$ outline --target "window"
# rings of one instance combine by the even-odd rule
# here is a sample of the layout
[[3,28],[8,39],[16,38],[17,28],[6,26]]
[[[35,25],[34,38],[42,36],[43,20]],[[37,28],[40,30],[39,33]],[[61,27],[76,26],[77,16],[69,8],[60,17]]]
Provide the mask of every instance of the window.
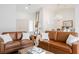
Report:
[[33,32],[33,21],[31,19],[29,22],[29,32]]

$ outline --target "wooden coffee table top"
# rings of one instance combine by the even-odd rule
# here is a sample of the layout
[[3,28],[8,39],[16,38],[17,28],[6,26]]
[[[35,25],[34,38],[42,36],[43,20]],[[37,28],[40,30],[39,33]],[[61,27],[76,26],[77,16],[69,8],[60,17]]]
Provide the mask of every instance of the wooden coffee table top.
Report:
[[[29,49],[31,49],[35,46],[30,46],[32,47],[29,47],[18,50],[18,53],[23,54],[29,54],[27,53]],[[45,54],[52,54],[54,53],[44,50],[45,52]]]

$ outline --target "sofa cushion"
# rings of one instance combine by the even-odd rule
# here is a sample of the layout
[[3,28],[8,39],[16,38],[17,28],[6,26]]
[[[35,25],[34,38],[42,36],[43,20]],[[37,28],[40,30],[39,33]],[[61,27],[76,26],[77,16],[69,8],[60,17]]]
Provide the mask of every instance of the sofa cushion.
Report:
[[77,33],[73,32],[57,32],[57,36],[55,40],[56,41],[66,42],[67,39],[70,34],[76,36],[77,36]]
[[1,34],[9,34],[13,40],[14,40],[18,39],[16,37],[16,32],[5,32]]
[[33,41],[32,40],[28,40],[25,39],[20,41],[21,43],[21,45],[26,45],[33,44]]
[[17,32],[16,36],[17,34],[17,39],[20,40],[22,39],[22,32]]
[[53,31],[49,31],[48,34],[49,32],[48,36],[49,34],[49,40],[56,40],[57,34],[57,32]]
[[48,50],[49,46],[48,48],[48,40],[41,40],[43,41],[39,41],[39,46],[37,46],[46,50]]
[[72,51],[71,47],[66,44],[62,42],[50,41],[49,40],[49,45],[53,47],[51,48],[58,49],[60,51],[62,51],[68,53],[72,53]]
[[18,41],[11,41],[5,44],[5,49],[10,49],[15,48],[19,46],[20,46],[20,42]]

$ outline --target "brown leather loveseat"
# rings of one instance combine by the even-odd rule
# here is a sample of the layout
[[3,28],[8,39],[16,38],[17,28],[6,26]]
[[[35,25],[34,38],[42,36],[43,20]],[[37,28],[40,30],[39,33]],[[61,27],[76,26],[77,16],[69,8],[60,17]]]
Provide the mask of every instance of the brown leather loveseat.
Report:
[[79,42],[76,42],[72,44],[72,46],[67,45],[66,42],[66,41],[68,37],[70,33],[71,34],[75,36],[77,36],[77,33],[73,32],[56,32],[50,31],[48,32],[49,34],[49,40],[44,40],[39,42],[39,47],[40,47],[49,51],[54,52],[52,53],[57,53],[62,54],[60,53],[73,54],[78,54],[79,52]]
[[33,41],[32,40],[28,40],[24,39],[22,41],[22,35],[23,37],[22,33],[24,32],[6,32],[2,33],[3,35],[8,33],[8,35],[9,33],[13,41],[7,42],[5,45],[4,42],[1,38],[0,41],[0,53],[10,53],[18,50],[19,49],[31,46],[33,45]]

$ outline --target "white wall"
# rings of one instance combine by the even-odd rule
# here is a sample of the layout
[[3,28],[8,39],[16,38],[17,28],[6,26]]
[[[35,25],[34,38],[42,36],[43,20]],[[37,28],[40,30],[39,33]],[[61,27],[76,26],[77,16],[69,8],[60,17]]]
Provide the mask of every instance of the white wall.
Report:
[[[54,28],[61,28],[63,24],[63,21],[70,20],[74,20],[74,15],[75,17],[74,13],[75,9],[73,8],[61,8],[63,9],[58,9],[55,13],[56,24],[57,23],[55,26],[57,26]],[[74,23],[72,24],[74,25]],[[75,26],[73,26],[73,27],[74,27]]]
[[42,31],[49,30],[50,30],[55,27],[51,25],[54,25],[54,16],[52,12],[51,14],[51,10],[49,8],[45,7],[46,8],[41,8],[40,11],[40,18],[39,16],[40,22],[40,26]]
[[0,5],[0,32],[13,31],[28,31],[28,26],[29,20],[34,20],[35,15],[32,13],[25,12],[28,10],[25,10],[25,5],[20,5],[12,4],[14,5],[10,4],[2,4],[4,5]]
[[26,6],[22,4],[23,5],[19,4],[21,5],[16,5],[16,30],[19,31],[29,31],[29,21],[32,20],[32,22],[35,18],[34,19],[35,15],[32,13],[27,12],[27,10],[25,8]]
[[16,31],[16,5],[11,5],[13,4],[9,5],[7,3],[7,5],[5,4],[1,5],[0,3],[0,32],[9,31]]
[[54,19],[54,13],[49,9],[51,8],[44,8],[43,11],[43,30],[46,31],[44,30],[49,30],[53,29],[55,24]]
[[[29,20],[35,20],[35,14],[34,13],[30,13],[26,12],[25,8],[24,10],[25,6],[21,5],[0,5],[0,32],[5,31],[28,31],[28,24]],[[70,20],[74,19],[74,15],[73,11],[75,10],[71,9],[67,9],[67,8],[63,10],[64,9],[58,9],[54,10],[52,10],[56,8],[54,8],[51,6],[52,7],[47,6],[45,7],[40,9],[40,26],[42,31],[49,30],[57,28],[57,26],[60,24],[57,24],[57,21],[58,19],[56,15],[61,15],[63,17],[62,20]],[[76,13],[78,14],[78,10]],[[78,20],[77,21],[78,23]]]
[[79,5],[75,5],[75,31],[79,33]]
[[[74,8],[65,8],[65,9],[64,8],[58,9],[57,7],[55,10],[53,10],[53,7],[51,7],[49,8],[49,7],[43,7],[42,10],[40,10],[41,15],[40,15],[40,20],[41,20],[42,26],[41,26],[43,31],[45,31],[45,30],[52,30],[53,29],[61,28],[62,25],[64,24],[62,22],[66,20],[74,20]],[[57,17],[58,15],[59,17]],[[60,17],[60,18],[59,18]]]
[[29,21],[32,20],[33,22],[34,18],[33,16],[35,15],[30,14],[25,12],[25,13],[20,11],[18,12],[17,10],[17,14],[16,25],[16,30],[19,31],[29,31]]

